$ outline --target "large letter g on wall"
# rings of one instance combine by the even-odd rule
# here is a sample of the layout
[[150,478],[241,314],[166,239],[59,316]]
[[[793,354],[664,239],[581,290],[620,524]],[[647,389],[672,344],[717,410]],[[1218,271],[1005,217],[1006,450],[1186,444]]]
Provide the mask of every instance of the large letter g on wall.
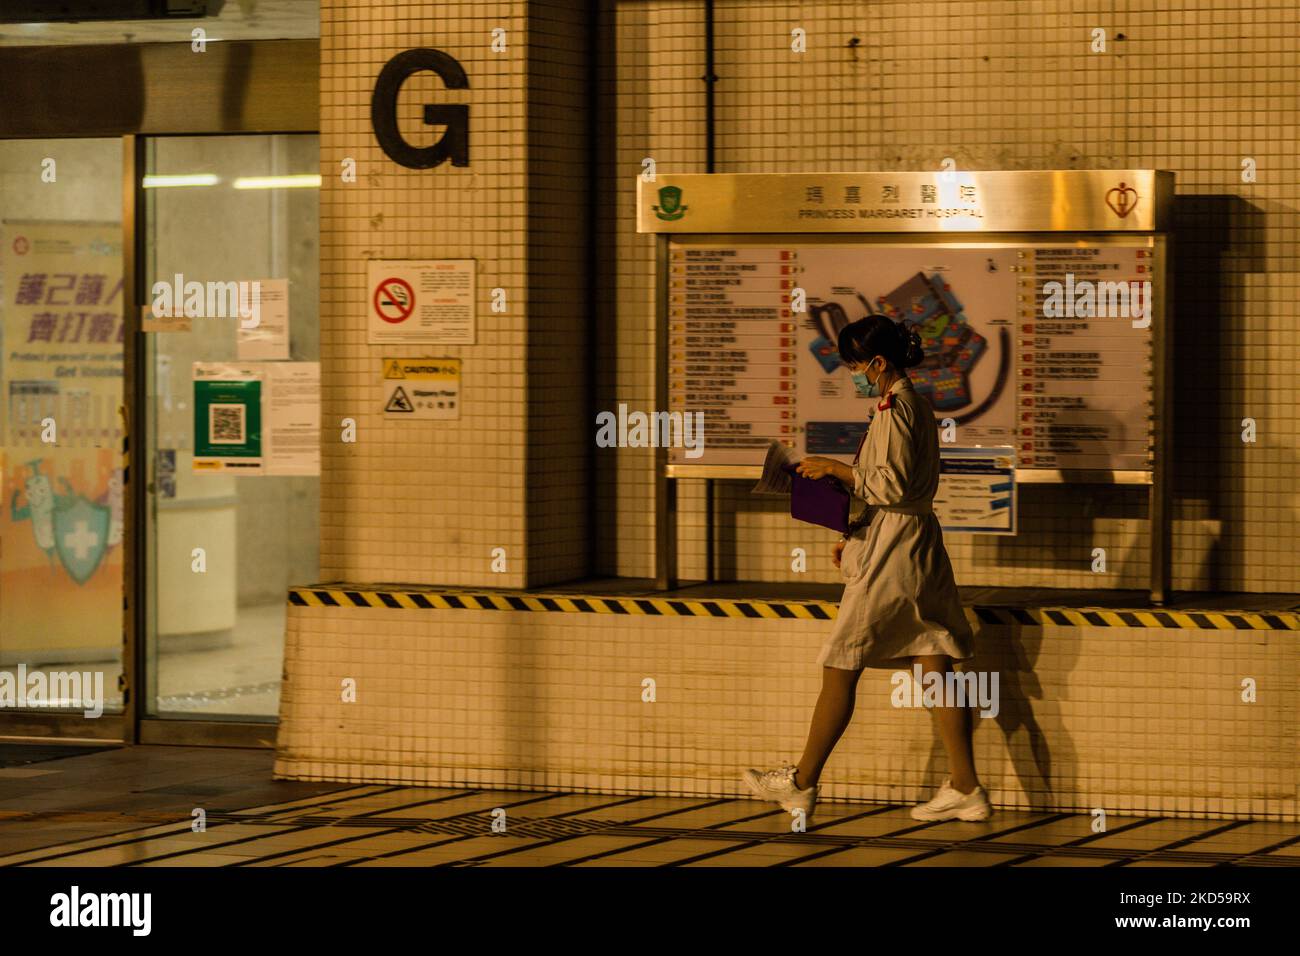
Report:
[[386,154],[399,165],[415,169],[433,168],[450,159],[453,166],[468,167],[468,144],[469,107],[462,104],[424,105],[423,122],[427,125],[445,125],[447,130],[438,142],[428,147],[414,147],[404,140],[398,128],[397,113],[397,98],[403,83],[414,73],[426,70],[436,73],[448,89],[467,89],[469,85],[465,72],[457,60],[445,53],[435,49],[424,48],[404,51],[391,59],[379,73],[372,96],[371,111],[372,126],[377,140]]

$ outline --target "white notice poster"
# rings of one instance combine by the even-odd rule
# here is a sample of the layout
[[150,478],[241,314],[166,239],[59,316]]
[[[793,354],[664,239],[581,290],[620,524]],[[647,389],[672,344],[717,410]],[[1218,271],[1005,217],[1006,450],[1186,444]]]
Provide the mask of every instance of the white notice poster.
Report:
[[274,475],[297,475],[314,476],[320,474],[320,364],[316,362],[269,362],[262,365],[269,388],[263,398],[266,408],[266,473]]
[[367,286],[368,344],[475,344],[475,259],[451,259],[447,260],[369,260],[367,264]]
[[977,533],[1015,535],[1017,528],[1015,470],[1015,451],[1013,447],[941,447],[940,482],[932,505],[944,533]]
[[191,319],[182,313],[162,314],[155,314],[154,306],[150,304],[142,307],[141,331],[146,333],[191,332]]
[[255,288],[259,289],[257,323],[254,327],[244,327],[252,319],[241,319],[237,326],[237,356],[240,361],[289,359],[290,355],[289,338],[289,291],[287,279],[265,279],[257,281]]

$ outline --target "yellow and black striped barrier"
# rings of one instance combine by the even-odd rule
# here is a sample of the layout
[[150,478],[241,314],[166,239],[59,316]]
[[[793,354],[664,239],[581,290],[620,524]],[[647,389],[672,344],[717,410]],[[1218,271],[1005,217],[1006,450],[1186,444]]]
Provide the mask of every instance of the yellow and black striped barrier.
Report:
[[651,616],[712,617],[831,620],[835,615],[837,604],[818,601],[776,601],[580,595],[576,594],[521,592],[493,592],[469,590],[383,590],[330,587],[323,588],[292,588],[289,595],[289,604],[314,607],[360,607],[453,610],[539,611]]
[[[529,592],[497,592],[467,589],[378,588],[330,585],[290,588],[289,603],[293,606],[443,610],[528,611],[646,616],[766,619],[833,620],[838,612],[836,602],[814,601],[620,596]],[[1213,630],[1300,630],[1300,614],[1290,611],[1192,610],[989,606],[977,605],[965,608],[973,624],[1038,627],[1049,626],[1114,627]]]
[[1031,608],[996,606],[974,606],[966,609],[977,621],[992,625],[1110,627],[1212,630],[1300,630],[1300,614],[1287,611],[1199,610],[1082,608],[1049,607]]

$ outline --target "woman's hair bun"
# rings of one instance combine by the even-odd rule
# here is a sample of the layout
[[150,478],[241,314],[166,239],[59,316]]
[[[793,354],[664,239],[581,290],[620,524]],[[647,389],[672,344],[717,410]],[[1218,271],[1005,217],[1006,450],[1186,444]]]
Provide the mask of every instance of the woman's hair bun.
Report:
[[925,356],[921,336],[916,332],[914,327],[899,321],[896,326],[899,342],[899,347],[895,364],[900,369],[913,367],[919,365]]
[[850,365],[871,362],[876,356],[884,356],[897,370],[919,365],[924,357],[922,341],[914,326],[906,325],[882,314],[872,314],[847,325],[839,331],[837,345],[842,362]]

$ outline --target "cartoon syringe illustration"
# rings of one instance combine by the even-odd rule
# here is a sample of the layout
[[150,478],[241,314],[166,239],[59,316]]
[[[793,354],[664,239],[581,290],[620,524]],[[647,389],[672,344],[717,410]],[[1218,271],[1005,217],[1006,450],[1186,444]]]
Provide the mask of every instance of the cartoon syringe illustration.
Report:
[[[53,563],[55,559],[55,541],[53,519],[55,509],[61,505],[66,498],[55,494],[48,478],[40,472],[42,460],[38,458],[27,463],[32,473],[25,480],[23,490],[15,490],[11,498],[11,521],[16,522],[31,519],[35,541]],[[68,497],[72,497],[72,490],[66,479],[61,479]],[[26,504],[20,508],[18,502],[20,494],[25,494]]]

